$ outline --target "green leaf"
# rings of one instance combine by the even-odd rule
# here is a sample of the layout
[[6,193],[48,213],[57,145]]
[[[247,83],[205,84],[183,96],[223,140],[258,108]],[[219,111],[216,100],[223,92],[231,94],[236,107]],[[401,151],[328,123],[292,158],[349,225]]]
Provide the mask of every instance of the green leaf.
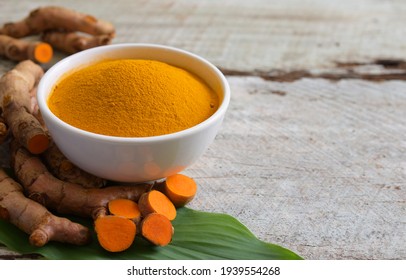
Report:
[[[0,243],[4,244],[10,249],[22,254],[37,253],[48,259],[76,260],[85,259],[134,259],[153,260],[174,259],[178,260],[195,259],[207,260],[212,259],[278,259],[302,259],[300,256],[291,251],[280,246],[264,242],[256,238],[247,228],[234,218],[225,214],[210,213],[193,210],[186,208],[180,208],[177,217],[173,222],[175,233],[172,241],[169,246],[159,247],[151,245],[141,237],[137,237],[135,242],[128,250],[118,253],[109,253],[100,247],[93,231],[93,241],[87,246],[76,246],[52,242],[41,248],[31,246],[28,241],[28,235],[7,222],[0,220]],[[74,220],[92,228],[92,222],[84,219],[71,218]]]

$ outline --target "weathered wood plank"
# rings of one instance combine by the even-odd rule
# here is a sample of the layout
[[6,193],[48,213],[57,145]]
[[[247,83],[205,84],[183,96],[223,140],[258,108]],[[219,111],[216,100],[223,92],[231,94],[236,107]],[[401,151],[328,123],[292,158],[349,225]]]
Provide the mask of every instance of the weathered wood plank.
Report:
[[[154,43],[171,45],[189,50],[207,58],[217,65],[228,69],[249,71],[256,70],[269,71],[273,69],[293,70],[304,69],[334,68],[336,62],[368,62],[378,58],[404,58],[405,54],[402,42],[406,36],[405,23],[406,2],[401,0],[383,1],[363,0],[359,1],[345,0],[336,1],[308,0],[267,1],[262,0],[242,1],[229,0],[219,1],[180,0],[157,0],[147,1],[121,0],[117,2],[102,0],[96,5],[91,1],[66,1],[58,0],[51,3],[74,8],[113,22],[117,27],[117,36],[114,42]],[[48,1],[21,1],[3,0],[1,4],[1,23],[25,17],[28,11],[42,5],[48,5]]]
[[402,45],[398,43],[406,34],[403,27],[406,22],[404,15],[406,3],[401,1],[322,1],[303,1],[299,0],[279,1],[228,1],[172,1],[160,2],[149,1],[140,5],[140,2],[127,3],[131,13],[121,13],[120,17],[114,19],[119,25],[117,42],[148,42],[169,44],[189,50],[208,58],[217,65],[230,69],[249,70],[257,69],[267,71],[274,69],[300,69],[333,68],[336,61],[368,61],[378,58],[403,58],[405,54]]
[[360,80],[332,82],[318,79],[305,79],[290,83],[269,82],[253,77],[234,77],[229,79],[233,93],[231,105],[222,130],[206,155],[188,171],[199,181],[202,188],[200,198],[193,203],[195,207],[209,211],[223,211],[238,217],[262,239],[284,245],[301,253],[308,259],[344,259],[349,258],[372,259],[406,259],[406,171],[405,159],[406,145],[402,136],[406,135],[406,92],[403,82],[389,82],[377,84]]

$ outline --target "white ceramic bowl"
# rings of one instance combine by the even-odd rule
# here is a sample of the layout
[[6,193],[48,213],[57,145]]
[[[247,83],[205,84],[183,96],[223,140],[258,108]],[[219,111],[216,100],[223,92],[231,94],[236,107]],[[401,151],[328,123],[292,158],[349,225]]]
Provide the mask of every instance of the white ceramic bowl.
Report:
[[[88,172],[110,180],[122,182],[142,182],[162,179],[170,175],[180,172],[195,162],[204,152],[213,141],[221,125],[230,100],[230,90],[227,81],[222,73],[207,60],[186,51],[166,46],[149,44],[116,44],[86,50],[70,56],[57,63],[47,71],[39,83],[37,96],[40,110],[46,125],[54,141],[67,158],[79,167]],[[149,59],[161,61],[188,70],[203,79],[220,97],[219,109],[209,118],[196,126],[179,132],[159,136],[145,137],[120,137],[100,135],[79,129],[66,123],[54,115],[48,107],[47,102],[49,96],[56,83],[64,74],[102,60],[109,59],[129,59]]]

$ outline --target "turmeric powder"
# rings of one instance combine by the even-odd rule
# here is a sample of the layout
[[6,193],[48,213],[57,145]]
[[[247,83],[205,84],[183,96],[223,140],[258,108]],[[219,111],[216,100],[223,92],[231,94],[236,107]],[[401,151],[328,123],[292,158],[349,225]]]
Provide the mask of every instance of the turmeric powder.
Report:
[[99,62],[69,74],[58,82],[50,96],[48,102],[50,110],[58,117],[71,125],[90,132],[106,135],[125,137],[144,137],[162,135],[177,132],[199,124],[211,116],[218,108],[218,95],[198,77],[183,69],[156,60],[123,59]]

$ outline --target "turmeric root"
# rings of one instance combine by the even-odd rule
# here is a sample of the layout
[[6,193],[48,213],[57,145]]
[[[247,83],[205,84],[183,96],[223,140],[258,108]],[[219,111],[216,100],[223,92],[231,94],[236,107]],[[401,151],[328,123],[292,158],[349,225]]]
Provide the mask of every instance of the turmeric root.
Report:
[[197,185],[195,181],[191,178],[185,175],[181,174],[175,174],[167,177],[164,183],[163,190],[164,194],[169,198],[176,207],[182,207],[188,203],[194,198],[197,191]]
[[140,209],[142,216],[146,216],[151,213],[158,213],[163,215],[167,217],[171,221],[175,219],[176,215],[176,209],[172,202],[170,201],[166,195],[156,190],[152,190],[141,195],[140,199],[138,201],[138,205]]
[[35,86],[43,75],[43,71],[40,66],[29,60],[25,60],[17,65],[11,70],[2,76],[0,80],[0,105],[2,109],[3,116],[14,137],[32,153],[37,154],[41,153],[47,149],[49,142],[49,138],[40,122],[31,112],[31,103],[30,92]]
[[16,38],[20,38],[32,35],[36,35],[49,30],[79,31],[93,35],[107,35],[114,36],[115,30],[112,24],[98,19],[92,16],[72,10],[67,8],[55,6],[48,6],[44,7],[41,7],[32,11],[28,16],[20,21],[12,23],[6,23],[0,30],[0,34],[4,34]]
[[9,36],[5,35],[0,35],[0,56],[4,56],[12,60],[17,61],[21,61],[29,59],[39,63],[45,63],[49,62],[52,58],[53,54],[53,50],[50,44],[43,42],[33,42],[20,39],[13,38]]
[[0,118],[0,144],[2,144],[5,140],[8,134],[8,128],[5,122],[1,116]]
[[124,217],[133,221],[137,224],[141,219],[141,213],[137,203],[135,201],[127,199],[114,199],[108,202],[108,209],[110,214],[116,216],[120,216]]
[[136,234],[136,224],[132,221],[124,217],[109,215],[98,217],[95,221],[95,231],[100,245],[106,250],[110,252],[119,252],[123,251],[127,249],[131,246],[134,241]]
[[61,214],[70,214],[85,217],[90,217],[95,221],[97,217],[107,215],[108,211],[107,206],[109,201],[119,198],[125,198],[137,201],[143,193],[150,189],[150,185],[142,184],[134,186],[111,186],[99,189],[95,188],[87,189],[79,185],[59,180],[49,173],[46,167],[42,162],[39,157],[31,154],[16,141],[11,141],[10,150],[13,168],[17,178],[24,188],[28,197],[42,204],[47,208],[55,211]]
[[34,201],[25,197],[23,193],[23,188],[6,174],[4,170],[0,169],[0,218],[7,220],[29,235],[29,241],[32,245],[40,247],[45,245],[50,241],[55,241],[69,243],[77,245],[84,245],[90,241],[90,233],[88,229],[80,224],[74,223],[65,218],[58,217],[49,212],[45,207]]
[[166,246],[171,242],[174,230],[170,220],[165,216],[161,214],[156,213],[152,213],[144,217],[141,223],[141,227],[140,231],[142,236],[153,244],[159,246]]
[[42,40],[48,43],[56,49],[66,53],[71,54],[91,48],[104,45],[110,44],[112,37],[106,34],[91,36],[86,36],[73,32],[68,32],[50,31],[42,34]]
[[106,180],[103,179],[86,172],[79,168],[75,165],[68,159],[65,156],[59,149],[55,143],[51,140],[48,148],[41,156],[50,172],[54,176],[63,181],[81,185],[82,187],[89,188],[101,188],[106,184]]

